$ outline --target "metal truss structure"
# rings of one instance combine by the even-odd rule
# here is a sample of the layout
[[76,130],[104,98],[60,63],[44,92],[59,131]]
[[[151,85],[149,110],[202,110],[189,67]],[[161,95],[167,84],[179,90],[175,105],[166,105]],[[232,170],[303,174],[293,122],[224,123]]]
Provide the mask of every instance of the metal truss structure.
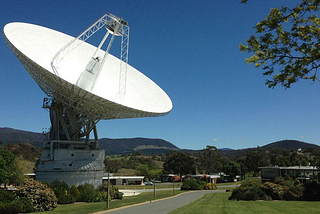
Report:
[[121,36],[121,46],[120,61],[121,59],[120,67],[119,90],[119,97],[123,97],[125,93],[126,89],[127,65],[128,61],[129,45],[129,28],[128,23],[121,18],[109,13],[107,13],[99,19],[87,29],[76,38],[71,41],[59,50],[53,58],[51,64],[53,70],[56,75],[59,76],[59,65],[62,60],[70,53],[74,50],[82,43],[86,41],[97,32],[104,27],[107,29],[106,33],[93,55],[92,58],[95,58],[97,53],[101,48],[107,39],[110,33],[112,35],[108,45],[99,68],[98,73],[95,78],[94,82],[91,88],[91,92],[92,91],[103,67],[105,63],[107,57],[109,53],[114,40],[114,36]]

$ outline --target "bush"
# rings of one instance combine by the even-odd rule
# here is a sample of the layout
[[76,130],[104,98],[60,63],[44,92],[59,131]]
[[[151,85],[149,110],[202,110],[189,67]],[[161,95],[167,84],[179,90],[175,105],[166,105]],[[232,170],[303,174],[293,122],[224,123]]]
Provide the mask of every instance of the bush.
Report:
[[275,177],[274,183],[281,185],[284,185],[282,186],[286,185],[285,179],[282,177],[277,177],[276,179]]
[[80,193],[80,197],[78,201],[85,202],[91,202],[95,201],[95,199],[97,195],[97,191],[95,190],[93,185],[89,184],[86,184],[78,186],[78,189]]
[[115,199],[121,199],[123,198],[123,194],[119,192],[118,188],[114,186],[111,185],[110,192],[109,190],[110,196],[110,197],[112,200]]
[[266,195],[271,197],[274,200],[282,200],[283,198],[284,191],[282,186],[278,184],[269,182],[267,182],[260,185],[260,189],[265,192]]
[[74,197],[67,192],[64,194],[59,194],[61,195],[57,196],[57,201],[58,199],[57,203],[60,204],[72,204],[76,201]]
[[80,197],[80,193],[76,185],[72,185],[70,189],[70,194],[75,200],[76,202]]
[[15,198],[16,197],[11,191],[3,190],[5,189],[0,189],[0,202],[12,202]]
[[16,202],[12,202],[14,201],[7,203],[9,202],[2,202],[1,200],[0,205],[0,213],[7,214],[18,214],[20,211],[20,204],[19,206]]
[[[98,202],[107,201],[107,197],[106,192],[102,192],[96,191],[96,194],[92,201],[93,202]],[[112,200],[112,197],[110,196],[109,200]]]
[[256,178],[248,178],[242,181],[241,182],[241,187],[259,187],[261,184],[262,183],[260,179]]
[[27,179],[22,186],[17,189],[16,194],[18,198],[22,198],[26,197],[27,198],[31,201],[33,205],[34,211],[47,211],[55,209],[57,205],[57,199],[52,189],[49,188],[39,182],[32,179]]
[[294,184],[295,185],[300,185],[300,181],[296,178],[295,177]]
[[56,180],[55,180],[50,184],[51,190],[52,188],[58,200],[57,203],[60,204],[70,204],[75,202],[75,198],[70,194],[70,190],[68,184],[62,181]]
[[[118,188],[112,185],[110,185],[110,189],[109,193],[110,197],[110,200],[117,199],[122,199],[123,197],[122,193],[119,192]],[[105,183],[101,185],[98,190],[100,191],[98,192],[104,192],[105,196],[106,195],[107,189],[107,183]]]
[[235,188],[232,192],[231,197],[230,195],[229,200],[247,200],[245,201],[252,200],[270,200],[270,196],[269,198],[258,186],[254,186],[250,187],[241,187]]
[[182,186],[181,185],[181,190],[201,190],[205,189],[205,185],[208,183],[204,181],[201,181],[197,179],[189,178],[191,179],[188,179],[184,180]]
[[293,185],[289,187],[286,188],[284,194],[284,199],[290,201],[295,201],[302,200],[303,198],[304,188],[302,184],[297,184],[299,185]]
[[33,212],[34,210],[32,202],[29,198],[23,197],[25,198],[19,198],[14,201],[19,207],[20,209],[19,208],[19,213],[26,213]]
[[306,182],[304,185],[304,191],[303,196],[304,200],[311,201],[319,201],[320,199],[320,184],[318,184],[315,182]]

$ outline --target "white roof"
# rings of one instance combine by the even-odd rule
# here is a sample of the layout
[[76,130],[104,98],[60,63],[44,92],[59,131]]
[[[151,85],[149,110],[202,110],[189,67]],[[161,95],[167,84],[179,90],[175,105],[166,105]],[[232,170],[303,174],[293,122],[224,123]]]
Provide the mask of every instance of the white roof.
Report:
[[[108,55],[106,62],[96,83],[95,87],[91,93],[82,89],[75,85],[81,73],[89,62],[96,47],[84,42],[67,56],[60,64],[59,77],[54,74],[51,66],[51,62],[54,56],[63,46],[74,38],[65,34],[51,29],[36,25],[24,23],[9,23],[4,28],[4,34],[10,47],[31,75],[41,88],[48,96],[74,108],[80,113],[100,119],[109,119],[139,117],[159,116],[164,115],[170,112],[172,108],[172,102],[166,93],[157,85],[151,80],[132,66],[128,65],[127,71],[126,94],[121,102],[116,100],[119,90],[119,74],[120,60],[112,55]],[[104,56],[104,51],[100,50],[100,55]]]
[[309,170],[317,170],[317,167],[313,166],[295,166],[283,167],[275,166],[272,166],[268,167],[257,167],[260,169],[286,169],[290,170],[291,169],[295,169],[300,170],[298,169]]

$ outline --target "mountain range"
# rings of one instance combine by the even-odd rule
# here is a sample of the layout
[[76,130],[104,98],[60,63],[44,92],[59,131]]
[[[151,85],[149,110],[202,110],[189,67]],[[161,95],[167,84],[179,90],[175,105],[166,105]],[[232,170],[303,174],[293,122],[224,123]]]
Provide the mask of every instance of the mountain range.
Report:
[[[106,155],[119,154],[128,154],[132,153],[139,152],[146,154],[160,154],[165,153],[169,150],[181,150],[185,151],[196,152],[200,150],[187,150],[181,149],[177,147],[173,144],[169,142],[162,139],[138,138],[111,139],[107,138],[103,138],[99,140],[100,148],[106,150]],[[42,133],[38,133],[20,130],[9,128],[0,128],[0,140],[2,144],[13,143],[29,143],[34,146],[42,148],[42,143],[45,138]],[[297,150],[298,148],[304,149],[308,148],[320,151],[320,146],[313,144],[300,141],[292,140],[283,140],[268,144],[258,148],[265,150],[269,150],[274,148],[281,149]],[[218,149],[221,155],[229,157],[239,154],[244,153],[247,151],[256,148],[251,148],[234,150],[229,148],[222,148]]]

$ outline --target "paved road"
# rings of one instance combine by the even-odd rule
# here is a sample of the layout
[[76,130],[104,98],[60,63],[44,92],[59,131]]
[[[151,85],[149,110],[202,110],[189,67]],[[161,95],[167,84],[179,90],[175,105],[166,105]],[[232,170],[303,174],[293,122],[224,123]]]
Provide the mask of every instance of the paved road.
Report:
[[177,196],[165,199],[161,199],[157,201],[154,201],[142,204],[143,205],[131,206],[126,208],[122,208],[117,210],[112,210],[104,212],[99,212],[99,214],[107,213],[118,214],[147,214],[151,213],[158,214],[165,214],[190,203],[198,199],[204,195],[204,194],[211,193],[225,192],[225,190],[204,190],[206,191],[201,191],[187,192],[183,194],[181,194]]

